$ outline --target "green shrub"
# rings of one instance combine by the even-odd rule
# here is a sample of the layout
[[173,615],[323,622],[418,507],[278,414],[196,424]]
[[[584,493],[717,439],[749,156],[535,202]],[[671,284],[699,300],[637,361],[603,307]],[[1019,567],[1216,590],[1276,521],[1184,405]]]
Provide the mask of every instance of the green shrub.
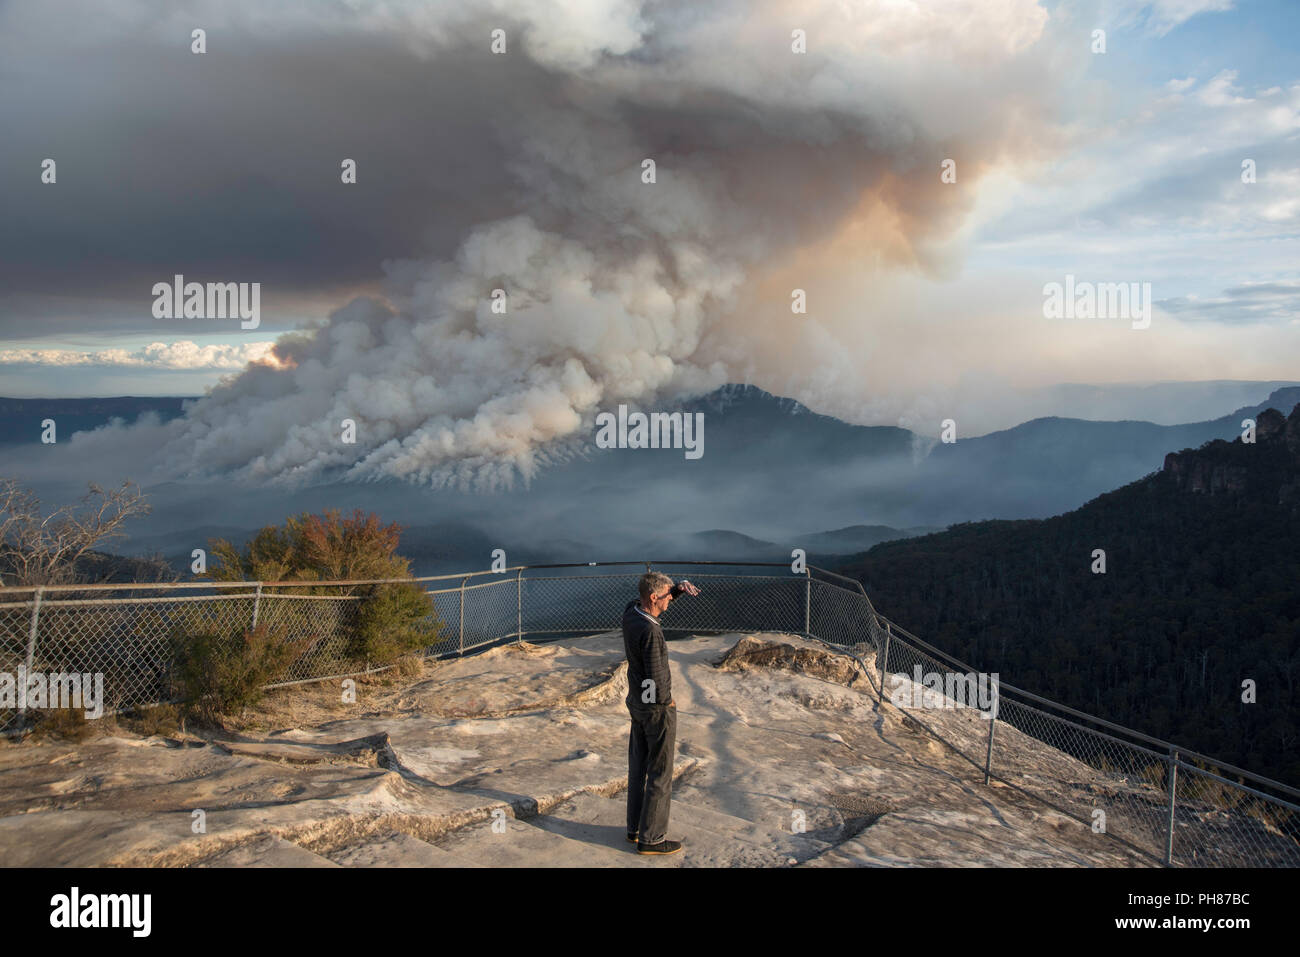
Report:
[[186,713],[204,723],[217,724],[223,715],[241,713],[261,699],[264,686],[280,680],[311,643],[312,638],[289,640],[282,629],[261,625],[253,629],[226,631],[212,628],[175,636],[175,669],[173,673],[177,695],[183,700]]
[[357,623],[349,645],[349,655],[372,664],[388,664],[403,656],[436,644],[442,632],[442,625],[433,615],[433,599],[423,588],[413,584],[376,585],[373,592],[362,599],[357,614]]

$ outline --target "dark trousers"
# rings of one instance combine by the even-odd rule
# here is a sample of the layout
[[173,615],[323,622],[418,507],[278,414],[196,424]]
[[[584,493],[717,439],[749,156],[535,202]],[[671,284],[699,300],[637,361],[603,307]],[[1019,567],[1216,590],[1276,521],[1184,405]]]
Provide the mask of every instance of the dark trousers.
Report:
[[656,844],[665,840],[668,826],[675,744],[676,705],[642,705],[635,707],[629,706],[631,725],[629,740],[629,777],[627,811],[628,832],[638,832],[641,844]]

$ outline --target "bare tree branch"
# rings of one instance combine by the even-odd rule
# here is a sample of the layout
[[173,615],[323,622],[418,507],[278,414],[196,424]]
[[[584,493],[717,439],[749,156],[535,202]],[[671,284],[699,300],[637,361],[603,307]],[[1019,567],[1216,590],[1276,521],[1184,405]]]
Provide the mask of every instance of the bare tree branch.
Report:
[[76,581],[78,561],[93,549],[125,534],[123,527],[131,518],[147,514],[151,510],[138,486],[126,479],[120,487],[107,491],[91,482],[79,506],[64,505],[43,516],[39,499],[12,479],[0,479],[0,570],[20,585],[48,585]]

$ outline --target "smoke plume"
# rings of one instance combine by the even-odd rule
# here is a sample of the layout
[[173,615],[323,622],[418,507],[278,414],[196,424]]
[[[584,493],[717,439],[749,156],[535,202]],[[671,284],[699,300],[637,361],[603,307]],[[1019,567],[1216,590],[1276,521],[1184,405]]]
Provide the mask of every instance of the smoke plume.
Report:
[[[960,228],[981,174],[1049,147],[1052,52],[1043,40],[1047,14],[1031,0],[824,5],[815,13],[795,3],[661,3],[597,0],[578,9],[535,1],[454,5],[356,2],[339,27],[400,39],[427,62],[433,82],[455,84],[496,141],[483,163],[496,163],[504,216],[466,225],[456,253],[443,261],[386,261],[384,294],[344,304],[319,328],[281,338],[272,363],[253,364],[155,435],[168,470],[189,475],[230,474],[258,482],[291,483],[330,476],[360,481],[393,477],[434,485],[499,487],[520,480],[591,439],[595,414],[624,402],[648,406],[738,380],[809,396],[849,382],[834,323],[888,321],[867,311],[838,320],[790,315],[791,295],[833,256],[839,269],[949,273],[960,255]],[[411,210],[432,223],[457,218],[456,209]],[[504,29],[508,52],[496,56],[487,49],[492,29]],[[956,161],[957,182],[939,179],[945,159]],[[355,422],[355,444],[340,441],[344,420]],[[804,30],[807,53],[792,52],[794,30]],[[505,290],[507,311],[492,311],[494,289]],[[654,161],[655,183],[642,181],[645,160]]]

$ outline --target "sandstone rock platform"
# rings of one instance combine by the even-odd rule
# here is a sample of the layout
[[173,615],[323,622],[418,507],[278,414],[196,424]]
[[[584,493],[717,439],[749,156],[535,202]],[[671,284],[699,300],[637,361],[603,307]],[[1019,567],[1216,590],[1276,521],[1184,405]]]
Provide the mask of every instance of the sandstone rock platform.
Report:
[[[624,838],[628,724],[622,638],[612,633],[543,644],[517,643],[460,659],[424,662],[422,675],[357,682],[356,704],[343,704],[339,681],[277,689],[258,708],[222,729],[139,736],[107,721],[85,742],[33,741],[0,745],[0,865],[7,866],[423,867],[974,866],[1149,866],[1155,862],[1013,787],[984,785],[982,773],[877,693],[861,662],[812,640],[777,634],[697,636],[668,643],[678,710],[677,750],[669,836],[685,843],[683,854],[642,858]],[[1016,743],[1023,773],[1058,783],[1063,796],[1097,772],[1028,738]],[[986,724],[974,710],[927,710],[925,720],[951,740],[984,733]]]

